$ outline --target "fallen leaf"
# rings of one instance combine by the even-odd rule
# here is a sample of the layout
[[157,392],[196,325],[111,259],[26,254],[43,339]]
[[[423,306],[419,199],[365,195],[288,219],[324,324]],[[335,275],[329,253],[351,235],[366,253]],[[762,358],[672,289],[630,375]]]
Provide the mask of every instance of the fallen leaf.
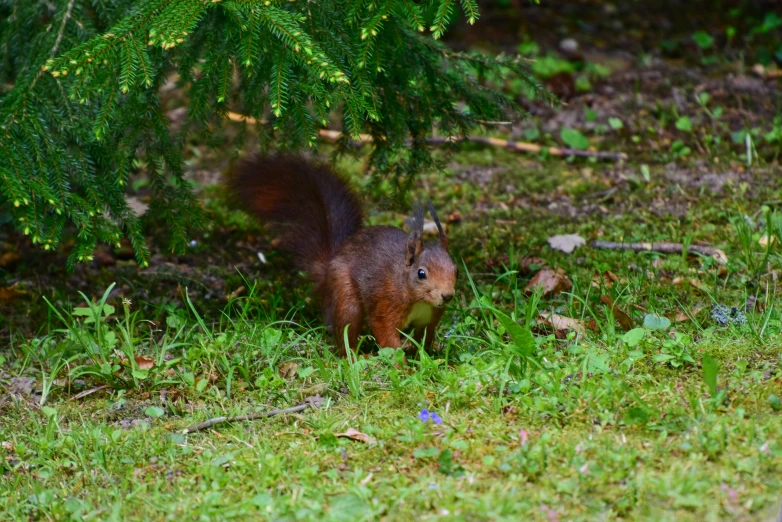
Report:
[[14,252],[4,252],[0,257],[0,268],[6,269],[10,268],[17,263],[21,259],[19,255]]
[[520,261],[519,266],[520,273],[525,274],[530,274],[534,272],[538,271],[546,266],[546,262],[539,258],[530,256],[524,258]]
[[294,362],[289,362],[280,366],[279,369],[280,376],[284,379],[289,379],[295,376],[296,371],[298,368],[298,364]]
[[583,238],[576,234],[568,234],[564,235],[558,235],[552,236],[547,239],[549,246],[553,249],[569,254],[579,247],[584,245],[586,243]]
[[759,238],[758,242],[761,246],[765,248],[774,243],[775,239],[774,236],[770,236],[767,234],[765,234]]
[[29,396],[32,394],[34,385],[36,381],[32,378],[26,377],[14,377],[10,379],[10,392],[15,395]]
[[541,313],[537,319],[537,322],[553,328],[556,330],[568,332],[573,331],[583,333],[585,329],[583,322],[577,319],[572,318],[556,314],[551,314]]
[[447,216],[447,222],[456,224],[461,222],[463,218],[461,213],[457,210],[455,210]]
[[[424,235],[431,235],[435,236],[439,234],[439,231],[436,224],[434,220],[426,220],[425,218],[423,225],[422,231]],[[406,217],[405,222],[408,227],[412,227],[414,224],[414,217]],[[441,223],[444,232],[448,231],[447,230],[447,223]]]
[[7,288],[0,288],[0,302],[6,301],[11,303],[23,295],[23,292],[18,291],[15,287],[11,287]]
[[720,249],[715,248],[712,253],[712,256],[718,263],[723,264],[727,264],[728,262],[728,258],[725,252]]
[[524,292],[529,293],[534,291],[535,287],[542,287],[544,296],[552,295],[558,293],[569,290],[572,286],[571,282],[567,277],[562,269],[555,270],[550,268],[544,268],[535,274],[526,287]]
[[613,287],[613,283],[614,284],[620,281],[620,277],[610,271],[607,270],[601,274],[597,273],[593,276],[592,282],[592,286],[599,289],[604,287],[609,289]]
[[613,299],[607,295],[602,295],[600,298],[601,302],[606,305],[611,309],[615,319],[624,330],[628,331],[634,328],[635,326],[633,319],[614,303]]
[[319,383],[307,388],[300,390],[300,397],[308,397],[320,394],[328,390],[328,383]]
[[690,286],[703,292],[707,294],[709,293],[709,288],[707,285],[696,279],[690,279],[689,282]]
[[145,214],[148,208],[148,204],[140,199],[134,196],[126,196],[126,202],[131,211],[137,216],[141,216]]
[[[428,235],[437,236],[439,233],[439,229],[434,221],[425,220],[423,227],[423,234]],[[448,231],[447,230],[447,223],[441,223],[444,232]]]
[[334,436],[340,438],[346,438],[357,441],[369,444],[375,443],[376,439],[356,430],[352,428],[348,428],[344,433],[335,433]]
[[155,363],[155,360],[140,355],[134,357],[135,362],[140,370],[148,370],[154,367]]

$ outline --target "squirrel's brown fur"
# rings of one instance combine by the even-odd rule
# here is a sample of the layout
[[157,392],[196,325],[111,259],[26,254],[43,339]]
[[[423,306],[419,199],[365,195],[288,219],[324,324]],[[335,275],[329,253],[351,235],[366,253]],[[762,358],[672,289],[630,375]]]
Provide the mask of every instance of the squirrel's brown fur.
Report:
[[430,345],[445,304],[453,298],[457,269],[447,250],[447,240],[433,208],[429,208],[440,232],[440,242],[429,245],[422,244],[423,210],[417,206],[413,230],[409,235],[398,228],[387,226],[362,227],[362,212],[358,197],[344,180],[326,165],[306,161],[296,156],[252,157],[239,163],[229,181],[231,190],[245,208],[282,231],[281,247],[292,253],[297,266],[311,276],[323,307],[326,323],[332,327],[338,344],[344,353],[344,330],[347,326],[348,345],[355,348],[362,326],[367,323],[380,346],[397,348],[402,346],[400,331],[411,331],[417,341]]

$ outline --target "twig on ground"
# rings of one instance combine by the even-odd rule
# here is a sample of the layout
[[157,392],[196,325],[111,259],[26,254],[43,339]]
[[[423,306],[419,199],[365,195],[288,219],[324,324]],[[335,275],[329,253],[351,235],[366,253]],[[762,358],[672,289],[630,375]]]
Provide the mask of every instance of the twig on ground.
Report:
[[259,413],[255,413],[231,417],[226,416],[216,417],[184,429],[181,433],[187,434],[209,428],[221,424],[232,422],[245,421],[271,417],[278,415],[298,412],[302,411],[310,406],[310,403],[299,404],[299,405],[284,409],[280,409]]
[[439,144],[452,143],[466,141],[484,144],[508,149],[521,152],[539,153],[544,151],[553,156],[557,156],[566,157],[570,156],[587,157],[594,157],[600,159],[622,160],[627,158],[626,153],[603,151],[593,151],[561,148],[557,147],[546,147],[532,143],[512,141],[497,138],[477,136],[470,136],[466,137],[437,137],[427,138],[427,143],[434,144]]
[[[669,243],[665,242],[659,243],[631,243],[600,241],[594,241],[590,244],[596,248],[612,250],[631,250],[637,252],[646,251],[650,251],[667,254],[682,254],[685,250],[684,245],[677,243]],[[686,250],[713,257],[716,260],[722,263],[727,263],[727,256],[723,251],[715,247],[698,245],[689,245]]]
[[[506,148],[514,151],[523,152],[539,153],[544,151],[553,156],[568,157],[568,156],[591,157],[600,159],[621,160],[627,159],[627,154],[620,152],[579,150],[554,147],[546,147],[532,143],[512,141],[497,138],[477,136],[459,137],[451,136],[449,137],[432,137],[426,138],[426,142],[433,145],[457,143],[465,141],[479,143],[496,147]],[[228,112],[228,117],[231,121],[244,122],[252,124],[256,123],[267,124],[266,120],[259,120],[233,112]],[[331,141],[336,141],[342,138],[342,132],[333,130],[322,129],[317,132],[321,138]],[[368,134],[360,134],[353,142],[357,147],[372,142],[374,138]],[[491,122],[498,124],[503,124],[506,122]],[[409,138],[408,143],[413,142]]]
[[79,400],[104,389],[108,388],[108,385],[102,385],[83,391],[71,397],[69,400]]

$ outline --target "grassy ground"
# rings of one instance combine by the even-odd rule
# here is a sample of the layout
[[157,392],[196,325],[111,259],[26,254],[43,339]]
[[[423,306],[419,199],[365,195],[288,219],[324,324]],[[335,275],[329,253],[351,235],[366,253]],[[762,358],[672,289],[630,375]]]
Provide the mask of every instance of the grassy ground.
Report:
[[[139,271],[122,250],[100,252],[95,261],[66,278],[61,271],[62,252],[31,256],[20,239],[12,250],[19,259],[0,285],[1,327],[11,335],[11,346],[0,350],[0,519],[151,520],[410,520],[774,520],[782,502],[782,315],[779,296],[782,230],[778,100],[772,93],[780,84],[740,73],[736,60],[696,65],[640,58],[620,68],[613,54],[604,71],[594,66],[573,74],[595,83],[555,113],[539,107],[535,117],[511,130],[511,137],[560,146],[562,128],[576,129],[596,149],[625,151],[630,159],[620,163],[556,159],[467,145],[450,155],[438,151],[448,169],[423,175],[414,191],[431,196],[447,224],[452,253],[463,265],[458,297],[444,318],[434,352],[409,355],[410,368],[398,367],[399,352],[376,349],[368,337],[359,355],[343,360],[333,355],[308,287],[271,246],[271,238],[243,215],[226,208],[212,175],[226,156],[218,151],[194,151],[191,165],[214,223],[194,237],[192,251],[184,256],[156,255],[149,270]],[[548,247],[547,239],[554,234],[578,234],[586,240],[704,244],[723,249],[727,263],[707,256],[602,250],[587,244],[568,255]],[[367,195],[371,223],[404,224],[404,210],[386,203],[385,188],[364,177],[360,156],[338,164]],[[209,418],[262,412],[305,404],[305,410],[260,420],[219,424],[191,434],[182,430]],[[524,291],[532,278],[545,267],[561,271],[571,287],[551,294]],[[714,304],[737,308],[745,320],[713,313]],[[758,154],[746,155],[746,134]]]

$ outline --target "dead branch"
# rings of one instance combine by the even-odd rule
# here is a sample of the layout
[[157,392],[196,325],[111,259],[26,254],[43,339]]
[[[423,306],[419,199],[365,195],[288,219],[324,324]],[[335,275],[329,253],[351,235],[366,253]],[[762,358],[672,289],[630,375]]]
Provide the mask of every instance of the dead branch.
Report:
[[212,427],[217,425],[231,422],[235,422],[253,420],[270,417],[278,415],[298,412],[302,411],[311,405],[308,403],[304,403],[289,408],[273,410],[265,412],[249,414],[231,417],[226,416],[216,417],[189,427],[182,431],[183,434],[191,433]]
[[[665,242],[659,243],[631,243],[600,241],[592,241],[591,245],[596,248],[612,250],[631,250],[636,252],[647,251],[651,251],[666,254],[682,254],[685,250],[684,245],[677,243],[669,243]],[[715,247],[698,245],[688,245],[687,251],[693,252],[712,257],[720,263],[727,263],[727,256],[723,251]]]
[[[544,151],[553,156],[564,157],[572,156],[585,157],[594,157],[599,159],[620,160],[627,159],[627,154],[620,152],[594,151],[561,148],[557,147],[546,147],[533,143],[512,141],[497,138],[477,136],[459,137],[453,136],[449,137],[426,137],[426,142],[433,145],[448,144],[463,142],[471,142],[509,149],[515,151],[522,152],[539,153]],[[228,119],[239,122],[267,124],[267,120],[259,120],[233,112],[228,112]],[[336,141],[342,138],[343,132],[325,129],[320,129],[317,134],[322,138],[329,141]],[[360,146],[373,142],[373,137],[368,134],[360,134],[357,140],[352,140],[354,145]],[[504,124],[508,122],[487,122],[485,123]],[[411,139],[407,139],[407,144],[413,143]]]

